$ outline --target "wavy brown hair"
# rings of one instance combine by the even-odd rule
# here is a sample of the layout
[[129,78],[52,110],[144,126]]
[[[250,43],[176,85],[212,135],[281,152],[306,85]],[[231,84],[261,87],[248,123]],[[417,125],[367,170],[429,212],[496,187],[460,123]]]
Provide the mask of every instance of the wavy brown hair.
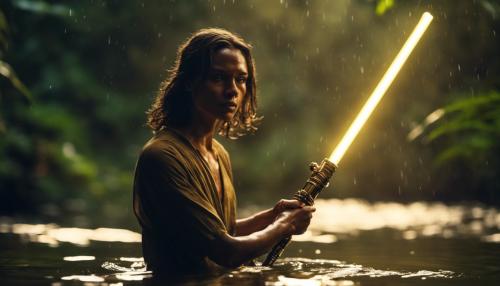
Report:
[[239,36],[223,29],[215,28],[198,30],[179,47],[174,67],[170,70],[167,78],[161,83],[160,88],[154,101],[147,113],[147,124],[155,133],[167,126],[186,126],[189,122],[193,111],[192,90],[207,77],[209,69],[212,63],[213,55],[222,48],[231,48],[240,50],[246,60],[248,75],[246,86],[246,92],[241,105],[231,120],[220,124],[217,131],[221,135],[230,138],[237,138],[249,132],[256,130],[256,125],[260,119],[256,115],[257,102],[256,97],[256,88],[255,67],[251,53],[251,45],[247,43]]

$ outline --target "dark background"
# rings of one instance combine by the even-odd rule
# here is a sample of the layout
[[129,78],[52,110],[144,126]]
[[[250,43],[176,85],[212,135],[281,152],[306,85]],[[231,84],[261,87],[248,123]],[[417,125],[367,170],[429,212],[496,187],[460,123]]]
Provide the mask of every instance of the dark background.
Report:
[[[145,125],[145,114],[167,69],[171,67],[179,44],[200,27],[222,27],[239,34],[253,45],[258,75],[259,114],[265,117],[257,132],[236,141],[221,139],[231,154],[239,205],[246,208],[270,206],[279,198],[291,196],[307,179],[309,161],[318,161],[329,155],[424,12],[433,13],[434,21],[378,107],[342,160],[330,187],[320,195],[324,198],[358,197],[371,201],[395,201],[436,200],[448,203],[470,201],[500,205],[500,20],[499,1],[389,1],[385,0],[291,1],[283,0],[223,1],[55,1],[3,0],[0,4],[0,215],[32,218],[43,221],[61,221],[78,226],[125,226],[137,228],[130,208],[134,165],[141,147],[152,134]],[[425,127],[425,117],[439,108],[445,115]],[[412,140],[408,139],[409,132],[422,126],[423,133]]]

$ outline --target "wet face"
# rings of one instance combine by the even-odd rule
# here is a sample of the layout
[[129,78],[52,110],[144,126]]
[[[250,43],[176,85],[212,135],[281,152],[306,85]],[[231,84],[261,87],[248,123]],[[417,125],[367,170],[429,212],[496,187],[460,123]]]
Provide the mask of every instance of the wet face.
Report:
[[223,48],[214,53],[211,66],[208,72],[207,78],[198,85],[193,92],[193,100],[195,108],[195,112],[210,121],[220,120],[225,121],[231,120],[240,106],[246,93],[246,86],[248,75],[246,60],[239,49]]

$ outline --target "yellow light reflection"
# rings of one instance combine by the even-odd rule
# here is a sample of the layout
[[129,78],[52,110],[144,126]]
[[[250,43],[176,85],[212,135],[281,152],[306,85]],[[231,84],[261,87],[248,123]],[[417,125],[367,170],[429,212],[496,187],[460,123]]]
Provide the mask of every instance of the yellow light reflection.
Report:
[[141,243],[141,234],[126,229],[104,228],[91,229],[77,228],[62,228],[55,224],[38,224],[34,225],[30,224],[14,224],[10,225],[1,223],[0,228],[1,233],[13,233],[18,234],[26,238],[30,241],[47,244],[56,248],[61,242],[65,242],[85,246],[89,245],[91,241],[112,242],[135,243]]
[[402,48],[396,57],[393,61],[381,80],[378,84],[350,127],[340,142],[330,156],[329,160],[338,166],[338,164],[346,151],[381,99],[389,87],[410,54],[431,22],[434,17],[426,11],[422,16],[419,22]]
[[74,275],[61,277],[61,280],[75,280],[85,282],[103,282],[106,280],[103,278],[93,274],[91,275]]
[[62,258],[64,259],[62,260],[67,261],[88,261],[95,260],[95,256],[67,256]]

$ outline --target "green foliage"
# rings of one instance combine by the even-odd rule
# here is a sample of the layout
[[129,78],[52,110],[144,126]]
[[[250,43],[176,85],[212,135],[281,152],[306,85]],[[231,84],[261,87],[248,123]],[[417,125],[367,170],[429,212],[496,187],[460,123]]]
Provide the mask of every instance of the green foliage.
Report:
[[[168,68],[172,66],[178,45],[194,30],[211,26],[222,27],[238,33],[253,44],[258,76],[259,114],[265,118],[255,135],[243,137],[235,142],[222,139],[232,158],[236,189],[241,204],[271,204],[279,198],[289,196],[305,182],[308,163],[329,154],[423,12],[428,9],[435,17],[435,21],[398,76],[394,84],[344,158],[334,180],[335,193],[328,191],[321,196],[349,197],[354,196],[375,200],[395,200],[434,199],[436,193],[463,186],[465,195],[452,198],[490,199],[474,197],[475,193],[464,189],[500,168],[489,158],[489,168],[481,167],[456,181],[439,184],[458,172],[446,168],[481,164],[480,157],[494,156],[496,143],[493,121],[499,118],[485,110],[493,103],[480,103],[482,95],[474,97],[461,108],[450,106],[441,122],[428,132],[430,145],[408,144],[404,137],[415,119],[470,90],[498,90],[499,60],[498,21],[485,1],[267,1],[59,1],[11,0],[0,2],[0,31],[1,61],[10,64],[34,96],[33,104],[28,105],[11,78],[0,76],[0,109],[4,130],[0,135],[0,214],[29,213],[62,216],[80,214],[106,218],[109,223],[134,221],[130,210],[134,163],[142,146],[151,135],[145,124],[145,112]],[[436,158],[443,162],[442,171],[435,171],[427,166]],[[495,188],[492,182],[484,188]]]
[[498,155],[500,148],[500,94],[497,90],[487,93],[455,99],[452,103],[444,107],[445,114],[433,124],[427,126],[425,140],[436,151],[437,155],[434,160],[437,171],[442,172],[451,168],[459,177],[468,178],[464,181],[469,189],[474,189],[476,193],[481,193],[491,201],[497,201],[499,196],[497,192],[499,186],[497,173],[500,168],[500,162]]
[[478,164],[477,160],[481,160],[485,158],[496,158],[496,152],[500,147],[500,92],[491,92],[488,94],[484,94],[458,99],[444,108],[446,114],[437,121],[436,125],[432,125],[432,130],[428,131],[427,140],[429,142],[440,140],[446,141],[446,146],[440,153],[435,162],[440,165],[452,162],[457,159],[464,159],[469,162]]
[[[135,108],[124,108],[120,106],[135,107],[113,98],[121,97],[97,80],[85,63],[86,45],[73,46],[79,37],[84,37],[84,33],[73,30],[74,42],[68,41],[67,28],[74,25],[70,10],[60,5],[54,5],[41,1],[13,1],[7,7],[10,21],[17,34],[13,34],[10,46],[16,50],[7,54],[20,71],[28,75],[26,80],[38,100],[27,106],[19,97],[10,95],[19,91],[2,85],[2,101],[0,105],[0,112],[5,121],[5,131],[0,141],[0,207],[1,213],[42,213],[59,216],[76,212],[103,214],[101,208],[116,202],[108,195],[130,188],[131,178],[127,176],[127,180],[105,179],[111,175],[122,178],[131,173],[132,165],[125,170],[113,165],[121,162],[120,158],[125,158],[115,147],[117,137],[124,137],[116,131],[129,132],[126,112],[136,112]],[[73,200],[83,200],[85,208],[74,209]],[[30,72],[35,68],[38,72]],[[10,80],[18,79],[11,76]]]
[[[27,87],[23,84],[14,71],[10,65],[6,62],[2,60],[5,53],[8,47],[8,40],[7,36],[8,32],[8,24],[4,14],[0,8],[0,75],[8,79],[16,90],[17,90],[23,95],[31,102],[31,94]],[[5,127],[2,120],[0,118],[0,132],[5,131]],[[0,97],[3,95],[0,91]]]
[[14,0],[12,2],[15,7],[41,15],[45,14],[49,15],[60,16],[66,16],[70,14],[71,10],[66,6],[58,4],[49,4],[44,1],[36,0]]
[[394,6],[395,2],[395,0],[378,0],[375,11],[377,15],[382,15],[392,8]]
[[7,63],[1,60],[0,61],[0,75],[1,75],[10,80],[11,84],[23,95],[30,101],[32,100],[30,91],[28,89],[21,81],[15,73],[11,66]]

